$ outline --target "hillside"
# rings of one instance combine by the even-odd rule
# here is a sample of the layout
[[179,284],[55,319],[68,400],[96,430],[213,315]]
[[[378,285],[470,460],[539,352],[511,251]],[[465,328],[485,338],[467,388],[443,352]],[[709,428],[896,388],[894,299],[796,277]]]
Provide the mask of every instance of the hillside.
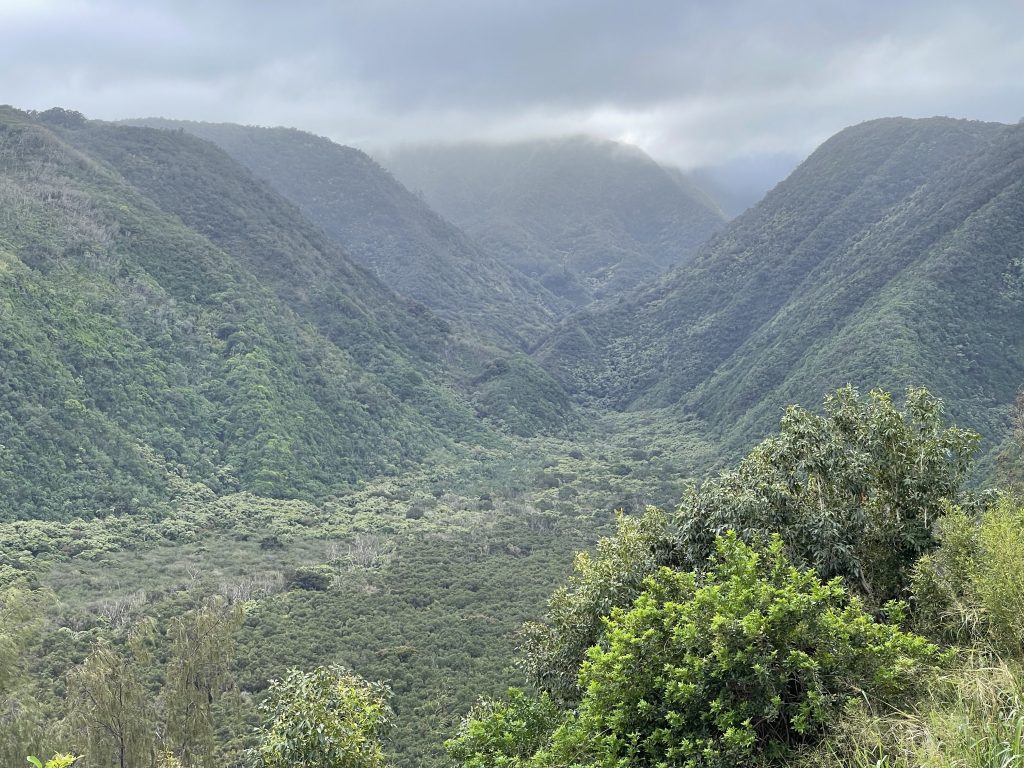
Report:
[[300,218],[296,211],[210,145],[168,133],[96,125],[58,109],[32,118],[7,108],[0,118],[2,309],[3,422],[0,431],[4,454],[0,517],[62,517],[134,510],[168,498],[170,478],[184,475],[220,491],[247,490],[270,496],[314,497],[345,488],[357,479],[398,469],[469,436],[484,437],[489,429],[448,379],[444,357],[449,334],[443,321],[395,296]]
[[1024,230],[1024,128],[936,118],[927,120],[885,119],[849,128],[829,140],[759,204],[720,233],[689,263],[610,309],[599,309],[566,322],[538,355],[571,387],[591,398],[624,410],[676,404],[702,418],[735,446],[748,443],[771,428],[786,402],[814,402],[824,392],[848,382],[899,391],[909,384],[923,385],[943,398],[954,418],[991,436],[1004,434],[1011,401],[1024,375],[1024,293],[1021,288],[1021,236]]
[[530,346],[540,334],[551,328],[557,315],[563,313],[563,303],[535,281],[501,263],[452,224],[444,220],[363,152],[299,130],[150,119],[128,123],[167,129],[180,129],[216,144],[299,209],[307,220],[323,230],[334,242],[396,292],[422,302],[444,318],[478,330],[514,348]]
[[422,194],[433,208],[460,227],[505,263],[542,282],[552,292],[578,308],[595,299],[611,298],[685,260],[725,222],[722,212],[689,180],[667,171],[635,147],[582,137],[504,145],[467,144],[415,147],[394,151],[383,163],[409,188]]

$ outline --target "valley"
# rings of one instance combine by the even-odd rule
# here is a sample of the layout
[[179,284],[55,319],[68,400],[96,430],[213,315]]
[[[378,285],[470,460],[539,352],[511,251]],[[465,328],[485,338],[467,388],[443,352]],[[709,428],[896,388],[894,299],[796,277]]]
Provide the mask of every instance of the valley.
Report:
[[[106,768],[115,740],[141,765],[245,766],[261,740],[261,704],[287,671],[334,663],[390,686],[395,725],[386,748],[398,767],[450,765],[445,749],[480,697],[499,698],[510,685],[563,695],[538,683],[525,622],[558,623],[556,591],[575,572],[576,597],[596,561],[614,592],[592,621],[629,606],[657,565],[700,570],[695,552],[732,528],[761,531],[776,513],[793,561],[859,590],[876,617],[887,616],[864,585],[887,549],[941,557],[946,540],[926,521],[960,508],[995,516],[982,488],[1012,486],[1024,473],[1018,390],[1024,382],[1024,126],[945,119],[882,119],[851,127],[828,140],[759,203],[730,222],[699,180],[623,145],[580,137],[540,142],[411,147],[380,159],[298,130],[152,119],[104,123],[61,108],[37,113],[0,106],[0,764],[20,765],[27,754],[86,752],[83,768]],[[115,704],[101,705],[100,679],[131,682],[137,729],[103,735]],[[642,534],[652,537],[625,575],[600,558]],[[667,511],[673,534],[628,527],[650,525],[650,506]],[[501,764],[483,748],[464,764],[526,766],[533,752]],[[806,415],[839,390],[831,422]],[[911,596],[910,563],[885,575]],[[851,551],[864,559],[846,570],[831,565]],[[584,674],[579,657],[559,673]],[[924,508],[923,529],[905,530]],[[919,617],[915,630],[942,634]],[[913,387],[942,398],[941,410]]]

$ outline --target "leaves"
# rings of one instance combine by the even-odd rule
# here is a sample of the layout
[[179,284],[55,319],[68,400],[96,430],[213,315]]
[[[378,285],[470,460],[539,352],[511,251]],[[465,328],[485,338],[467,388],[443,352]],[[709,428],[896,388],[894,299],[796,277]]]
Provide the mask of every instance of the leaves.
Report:
[[851,697],[861,695],[893,703],[915,687],[929,666],[940,660],[936,647],[893,626],[877,623],[837,580],[823,584],[813,573],[798,570],[786,560],[783,544],[776,536],[765,550],[750,548],[731,532],[716,542],[716,553],[703,576],[662,568],[645,582],[645,589],[631,609],[615,608],[610,615],[605,642],[591,648],[579,674],[584,692],[576,717],[555,737],[554,752],[580,750],[596,765],[642,765],[671,764],[716,767],[753,764],[762,758],[776,758],[798,745],[813,742],[825,732]]
[[272,682],[267,700],[260,708],[267,722],[254,756],[260,768],[293,768],[300,765],[310,768],[381,768],[386,764],[381,738],[392,724],[388,688],[378,683],[369,683],[343,668],[321,666],[308,673],[293,669],[283,679]]
[[696,567],[709,556],[715,537],[732,528],[746,541],[764,541],[773,532],[781,535],[793,560],[814,567],[821,578],[843,577],[852,589],[879,605],[902,594],[915,561],[935,545],[934,526],[951,501],[970,501],[962,489],[978,439],[975,433],[942,424],[942,403],[923,389],[909,389],[901,412],[888,393],[875,389],[863,400],[851,386],[827,395],[822,416],[794,406],[786,410],[778,434],[763,441],[735,468],[689,491],[674,516],[681,553],[686,562]]

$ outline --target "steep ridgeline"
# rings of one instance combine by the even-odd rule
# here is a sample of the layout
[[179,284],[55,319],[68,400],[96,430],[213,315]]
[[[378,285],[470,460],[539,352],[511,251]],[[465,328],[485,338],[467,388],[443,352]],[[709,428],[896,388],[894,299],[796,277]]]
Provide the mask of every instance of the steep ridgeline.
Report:
[[583,137],[505,145],[466,144],[409,148],[394,152],[383,161],[408,188],[421,192],[431,206],[470,234],[504,262],[539,280],[554,293],[579,307],[592,300],[613,297],[684,261],[724,223],[724,215],[686,177],[668,172],[635,147]]
[[421,307],[400,300],[303,220],[295,210],[213,146],[180,134],[91,123],[76,114],[55,110],[34,116],[4,107],[0,115],[0,517],[62,518],[134,511],[169,499],[179,475],[206,482],[214,492],[243,489],[270,496],[316,497],[342,489],[359,479],[413,464],[461,439],[485,439],[490,430],[445,378],[446,325]]
[[536,282],[499,262],[409,191],[363,152],[296,129],[252,127],[159,119],[133,120],[129,124],[182,130],[216,144],[297,207],[304,216],[396,292],[422,302],[443,317],[480,331],[512,348],[526,348],[551,327],[564,308],[562,302]]
[[1024,379],[1024,127],[935,118],[926,120],[884,119],[852,127],[831,138],[757,206],[726,228],[691,262],[613,308],[595,311],[565,323],[539,354],[575,390],[619,408],[632,409],[677,403],[701,416],[737,447],[770,430],[786,403],[815,403],[823,392],[848,382],[898,391],[909,384],[922,385],[944,398],[953,417],[993,438],[1004,432],[1015,390]]

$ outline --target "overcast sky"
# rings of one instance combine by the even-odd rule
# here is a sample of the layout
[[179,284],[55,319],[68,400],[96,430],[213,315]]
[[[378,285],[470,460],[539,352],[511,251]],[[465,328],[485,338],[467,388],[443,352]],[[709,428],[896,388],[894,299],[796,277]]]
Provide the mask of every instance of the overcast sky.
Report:
[[299,127],[371,151],[399,142],[460,139],[506,139],[587,132],[638,144],[656,157],[687,167],[733,161],[748,155],[807,152],[841,127],[875,117],[947,115],[1015,123],[1024,113],[1024,0],[949,2],[945,0],[518,0],[337,0],[333,2],[231,0],[0,0],[0,102],[31,110],[60,105],[102,119],[150,116]]

